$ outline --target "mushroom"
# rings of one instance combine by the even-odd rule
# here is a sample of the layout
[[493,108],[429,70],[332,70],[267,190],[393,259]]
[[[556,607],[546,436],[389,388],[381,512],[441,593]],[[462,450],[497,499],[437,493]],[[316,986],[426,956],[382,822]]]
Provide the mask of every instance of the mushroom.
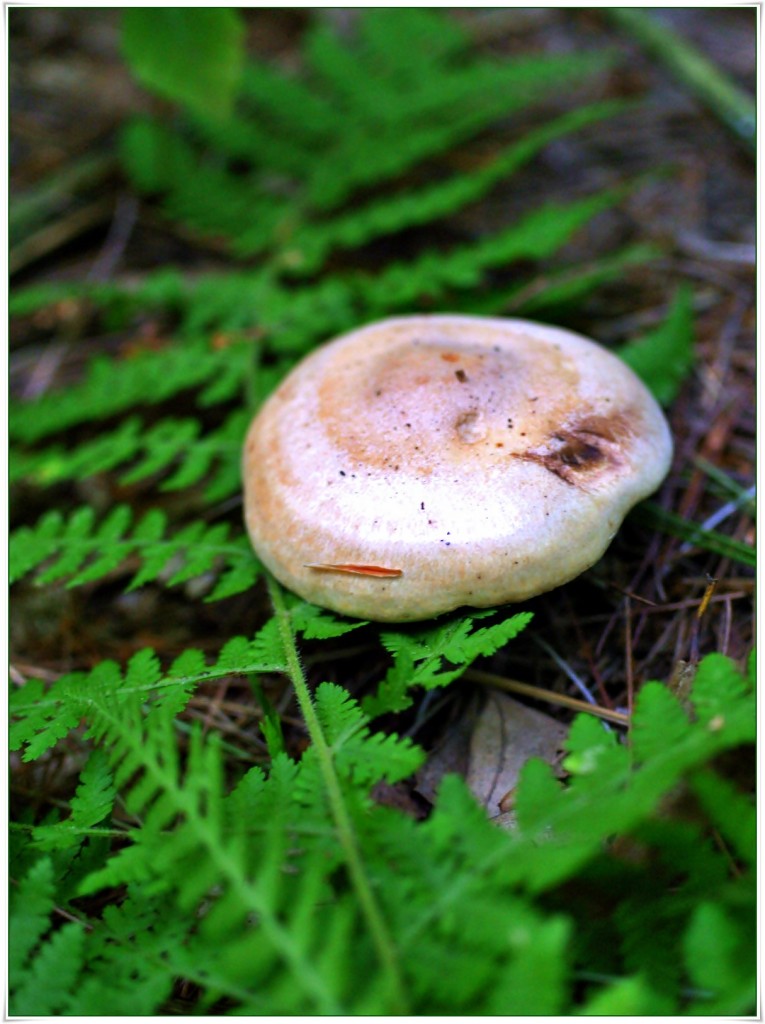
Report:
[[530,598],[573,579],[600,559],[629,509],[659,486],[669,469],[673,443],[660,407],[634,373],[618,358],[590,340],[566,330],[529,321],[453,315],[420,315],[388,319],[362,327],[318,348],[293,369],[256,415],[247,434],[243,464],[246,524],[256,553],[279,581],[305,599],[347,615],[381,621],[417,621],[464,606],[485,607]]

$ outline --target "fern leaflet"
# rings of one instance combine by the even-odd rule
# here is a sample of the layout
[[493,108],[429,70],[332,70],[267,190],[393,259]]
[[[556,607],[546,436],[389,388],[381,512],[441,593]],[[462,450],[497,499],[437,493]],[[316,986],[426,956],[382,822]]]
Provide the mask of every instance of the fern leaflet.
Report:
[[517,613],[494,625],[474,629],[474,621],[496,613],[491,610],[455,618],[443,625],[416,631],[381,633],[381,643],[394,655],[394,661],[376,694],[365,699],[363,705],[365,713],[371,717],[393,711],[400,711],[411,705],[413,698],[409,691],[416,686],[423,686],[428,689],[446,685],[460,676],[466,667],[478,657],[491,655],[520,632],[531,620],[531,613]]
[[54,558],[52,563],[38,573],[38,583],[66,580],[70,587],[96,581],[115,571],[129,558],[142,562],[128,586],[128,591],[157,580],[171,586],[211,573],[222,575],[209,597],[214,600],[248,589],[258,576],[259,566],[244,535],[231,538],[228,524],[208,525],[196,521],[166,537],[167,517],[160,509],[151,509],[131,528],[133,512],[125,505],[115,507],[98,526],[92,508],[82,507],[65,519],[57,512],[48,513],[33,527],[22,527],[12,533],[10,553],[10,577],[12,583]]

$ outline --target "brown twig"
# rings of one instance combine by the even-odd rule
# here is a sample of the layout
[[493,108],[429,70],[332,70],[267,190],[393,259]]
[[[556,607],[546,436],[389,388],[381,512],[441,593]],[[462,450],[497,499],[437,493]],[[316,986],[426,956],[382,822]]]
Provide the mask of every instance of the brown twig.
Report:
[[585,701],[539,687],[473,668],[468,668],[463,674],[463,678],[485,685],[527,696],[531,698],[566,707],[579,712],[584,712],[624,727],[629,726],[630,718],[628,714],[589,703]]

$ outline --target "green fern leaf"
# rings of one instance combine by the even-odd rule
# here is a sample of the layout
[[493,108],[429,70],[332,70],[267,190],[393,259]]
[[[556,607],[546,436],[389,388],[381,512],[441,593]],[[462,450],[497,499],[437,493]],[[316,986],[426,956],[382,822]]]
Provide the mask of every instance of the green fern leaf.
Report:
[[756,978],[755,951],[749,939],[751,914],[742,919],[740,913],[733,917],[718,903],[705,900],[696,907],[683,941],[683,950],[689,975],[696,985],[710,993],[711,997],[698,1005],[698,1011],[712,1014],[735,1015],[749,1013],[756,999]]
[[[687,728],[678,729],[674,711],[667,727],[667,702],[657,698],[657,686],[645,687],[646,701],[639,695],[632,720],[637,729],[644,731],[637,748],[645,752],[645,762],[631,766],[629,752],[598,722],[588,716],[579,716],[574,722],[566,745],[569,752],[564,764],[572,774],[568,787],[553,786],[549,768],[533,760],[524,767],[516,797],[519,819],[526,833],[513,859],[513,871],[525,874],[527,885],[547,887],[586,861],[609,835],[625,834],[654,812],[660,800],[681,778],[718,752],[752,740],[755,734],[753,708],[745,680],[728,659],[714,654],[704,659],[699,668],[702,695],[714,689],[718,699],[713,717],[690,722]],[[534,839],[540,829],[555,840],[536,847]],[[665,737],[670,744],[645,740],[650,729]],[[707,705],[705,715],[713,710]],[[541,814],[534,807],[546,809]]]
[[110,817],[116,793],[107,760],[103,751],[97,749],[92,751],[81,773],[79,784],[70,804],[70,817],[64,821],[51,825],[42,825],[35,828],[33,838],[36,847],[44,850],[80,845],[88,830]]
[[[305,148],[327,140],[336,134],[341,117],[331,102],[301,81],[297,76],[283,73],[263,62],[251,62],[246,67],[243,74],[242,95],[244,106],[255,115],[255,122],[266,122],[272,130],[283,124],[289,124],[294,135]],[[230,155],[247,156],[260,163],[262,159],[262,148],[254,151],[236,151]],[[292,166],[280,169],[297,170]]]
[[366,728],[367,719],[357,704],[343,687],[329,683],[322,683],[315,693],[316,711],[328,743],[332,747],[339,749],[355,735],[363,732]]
[[241,544],[243,558],[221,573],[217,582],[205,600],[212,602],[223,599],[250,590],[262,573],[262,567],[255,557],[247,548],[247,542]]
[[747,699],[751,692],[751,676],[747,679],[738,670],[732,660],[720,654],[709,654],[700,664],[693,681],[691,699],[700,721],[709,728],[741,728],[743,741],[751,739],[753,722],[751,718],[754,708],[753,700]]
[[654,990],[645,978],[639,977],[622,978],[599,989],[585,1002],[578,1015],[585,1016],[665,1016],[671,1012],[672,1004],[667,998]]
[[[427,78],[434,66],[439,67],[469,47],[470,37],[455,20],[443,17],[441,13],[432,8],[400,8],[394,20],[384,8],[371,8],[366,11],[359,30],[370,62],[379,69],[379,73],[404,85],[411,80]],[[425,58],[419,62],[410,58],[412,53],[422,54]],[[401,39],[407,39],[408,47],[401,47]]]
[[9,478],[11,482],[21,479],[38,486],[47,486],[69,479],[80,479],[111,470],[135,457],[140,449],[140,420],[132,416],[123,421],[117,428],[79,446],[72,451],[58,445],[38,452],[30,452],[12,448],[9,453]]
[[8,931],[12,937],[8,950],[9,981],[11,988],[17,988],[21,982],[25,963],[50,925],[50,915],[54,906],[54,870],[51,858],[41,857],[33,864],[18,886],[10,888]]
[[661,253],[657,247],[648,244],[638,243],[584,265],[580,263],[551,270],[539,278],[513,285],[508,289],[493,289],[491,293],[466,300],[461,306],[465,312],[482,315],[520,314],[530,316],[572,308],[595,289],[609,282],[622,279],[630,267],[655,260]]
[[123,14],[122,48],[132,71],[143,85],[167,99],[222,116],[227,114],[233,101],[244,59],[245,26],[237,11],[224,8],[129,8]]
[[[231,822],[223,807],[220,744],[215,736],[203,741],[199,729],[192,730],[186,770],[182,773],[172,733],[172,720],[164,710],[152,715],[151,729],[142,726],[138,704],[123,705],[118,712],[106,701],[97,704],[92,731],[103,742],[108,739],[118,766],[116,777],[129,784],[127,807],[142,816],[142,826],[132,832],[133,844],[114,855],[106,867],[92,873],[80,886],[83,893],[95,892],[104,886],[140,880],[153,892],[172,894],[180,909],[187,911],[216,886],[222,886],[228,936],[248,935],[248,916],[255,915],[259,926],[252,938],[288,964],[298,982],[297,993],[304,998],[309,993],[317,1007],[328,1012],[337,1008],[325,980],[319,977],[298,942],[279,919],[276,905],[288,896],[284,891],[283,855],[287,837],[273,831],[278,822],[272,823],[269,856],[275,855],[269,869],[268,857],[261,859],[255,879],[242,839],[241,828],[248,823],[240,821],[234,835],[226,835],[222,829]],[[258,976],[256,960],[249,958],[250,982]],[[167,830],[172,821],[176,823],[171,834]],[[211,913],[209,917],[212,924],[219,918]]]
[[276,620],[272,618],[258,632],[252,640],[237,636],[226,643],[215,665],[215,671],[220,673],[235,672],[242,673],[284,671],[286,666],[286,659]]
[[191,523],[166,538],[166,515],[155,509],[147,513],[129,534],[132,514],[126,506],[117,506],[96,529],[94,511],[87,507],[76,510],[67,521],[56,515],[46,515],[35,528],[22,528],[11,535],[11,578],[14,582],[57,554],[55,561],[38,573],[40,583],[68,578],[67,585],[74,586],[96,581],[117,569],[128,557],[139,558],[143,565],[135,574],[127,589],[131,590],[158,579],[170,586],[225,569],[230,570],[224,584],[214,592],[215,597],[227,596],[251,585],[259,566],[245,537],[230,538],[227,523],[208,526],[201,522]]
[[[601,70],[607,61],[600,55],[577,56],[573,58],[537,57],[501,63],[478,61],[463,67],[432,69],[431,75],[419,77],[416,82],[396,83],[379,76],[376,80],[362,54],[354,54],[321,25],[310,33],[306,46],[308,60],[346,110],[348,121],[344,136],[327,159],[318,164],[309,188],[310,201],[319,209],[333,209],[359,189],[398,175],[420,162],[475,135],[498,118],[538,100],[545,91],[561,86],[565,81]],[[417,132],[402,128],[417,122]]]
[[342,620],[332,613],[315,605],[296,599],[288,602],[290,618],[295,630],[301,634],[305,639],[329,639],[339,637],[367,625],[364,620]]
[[322,683],[317,690],[315,697],[317,714],[336,761],[338,773],[344,778],[352,778],[356,785],[365,786],[381,779],[394,782],[413,774],[423,764],[424,752],[406,739],[378,734],[370,736],[366,715],[343,688],[330,683]]
[[693,774],[690,781],[691,787],[704,810],[723,836],[732,846],[736,853],[744,862],[753,867],[756,861],[757,851],[757,816],[754,800],[746,794],[740,792],[727,780],[710,769],[705,769]]
[[364,712],[371,718],[390,711],[400,711],[411,705],[413,699],[409,691],[416,686],[423,686],[428,689],[447,685],[460,676],[466,667],[477,657],[494,653],[523,629],[531,620],[531,613],[518,613],[493,626],[473,629],[475,620],[497,613],[493,610],[488,610],[453,619],[440,626],[404,632],[383,632],[380,638],[383,645],[394,657],[394,661],[375,695],[365,698],[363,705]]
[[130,470],[122,475],[121,482],[128,484],[136,482],[163,470],[187,449],[196,446],[200,428],[196,420],[187,420],[183,421],[170,419],[155,425],[148,434],[146,441],[147,454]]
[[550,817],[554,815],[556,808],[562,808],[565,799],[563,787],[553,774],[549,766],[539,759],[533,758],[524,765],[521,774],[522,783],[518,787],[514,801],[514,810],[516,814],[519,829],[530,837],[539,835],[543,838]]
[[655,755],[688,737],[691,726],[678,700],[666,687],[659,683],[647,683],[642,688],[640,694],[640,713],[634,717],[631,732],[633,752],[638,761],[648,761]]
[[58,511],[53,510],[41,518],[34,529],[23,526],[12,535],[14,539],[9,546],[9,582],[14,583],[50,558],[57,550],[61,531],[63,526],[63,518]]
[[63,1006],[84,964],[84,944],[85,930],[80,924],[70,923],[64,925],[43,944],[18,985],[9,995],[9,1005],[12,1014],[20,1016],[46,1016],[56,1014]]
[[10,732],[11,750],[26,746],[24,760],[34,760],[77,726],[95,702],[111,701],[117,704],[135,697],[141,703],[156,695],[155,705],[175,715],[182,710],[194,688],[202,682],[232,674],[244,674],[286,671],[285,657],[275,620],[271,620],[252,640],[236,636],[225,644],[216,660],[208,665],[200,651],[188,650],[173,662],[166,674],[162,673],[156,656],[150,648],[139,651],[130,659],[125,673],[114,661],[101,661],[90,673],[76,672],[63,675],[46,691],[41,682],[32,680],[11,695],[10,712],[14,720]]
[[29,484],[47,486],[67,480],[83,479],[141,459],[119,478],[122,484],[132,483],[173,470],[159,485],[161,491],[171,491],[193,486],[210,474],[212,469],[217,470],[204,488],[204,496],[207,502],[222,500],[240,488],[239,464],[242,441],[249,417],[247,410],[237,410],[228,417],[221,427],[199,437],[201,428],[197,420],[165,419],[144,431],[138,417],[129,417],[117,428],[69,450],[58,446],[35,452],[10,449],[10,481],[23,479]]
[[568,978],[568,959],[571,942],[571,922],[562,916],[554,916],[545,921],[541,920],[519,923],[510,929],[509,942],[513,955],[511,962],[499,975],[487,1001],[487,1012],[500,1016],[512,1011],[512,1015],[559,1015],[569,1003]]
[[291,235],[288,245],[289,269],[304,272],[315,272],[332,249],[350,249],[357,248],[382,235],[388,235],[416,225],[421,225],[446,216],[479,199],[497,182],[508,177],[529,160],[544,146],[556,138],[618,112],[620,104],[592,104],[565,115],[531,132],[484,168],[476,172],[455,176],[443,183],[405,192],[399,196],[374,201],[347,214],[336,216],[330,221],[306,224]]
[[[159,352],[144,353],[116,364],[111,360],[97,358],[91,362],[86,379],[80,384],[61,391],[49,393],[36,400],[12,405],[9,416],[10,436],[25,442],[33,442],[47,435],[60,433],[63,429],[81,423],[107,418],[132,407],[148,403],[157,404],[184,390],[200,387],[213,379],[223,378],[227,388],[220,400],[230,397],[232,374],[241,382],[251,351],[248,344],[231,345],[221,351],[212,348],[206,339],[184,339],[184,345],[168,345]],[[124,290],[118,294],[136,295],[139,299],[142,294]]]
[[69,1016],[123,1015],[128,1007],[132,1014],[150,1015],[164,1005],[179,977],[194,977],[197,973],[188,967],[185,975],[179,968],[177,951],[189,943],[188,922],[182,921],[170,905],[150,896],[135,886],[119,904],[106,906],[100,919],[92,921],[92,929],[86,937],[86,953],[87,973],[79,979],[62,1012]]
[[150,194],[171,188],[176,180],[186,180],[194,171],[194,151],[179,135],[165,128],[153,118],[137,116],[130,119],[123,125],[119,141],[122,164],[135,186],[142,191]]
[[[14,694],[10,706],[11,714],[17,718],[10,730],[10,749],[19,749],[25,745],[24,761],[33,761],[80,724],[84,708],[79,692],[89,677],[84,673],[72,673],[60,678],[45,694],[41,683],[30,682]],[[106,661],[93,672],[110,673],[114,667]]]
[[689,288],[683,288],[678,293],[665,320],[658,328],[642,338],[629,342],[616,352],[641,378],[662,405],[669,405],[676,396],[682,383],[690,372],[694,362],[693,339],[694,326],[693,321],[692,292]]
[[454,250],[449,253],[427,252],[410,263],[393,264],[373,278],[358,275],[352,280],[366,306],[375,313],[390,310],[393,295],[397,308],[416,305],[421,296],[442,297],[449,288],[458,290],[477,287],[486,271],[522,258],[541,259],[550,256],[597,213],[615,204],[622,194],[621,189],[600,193],[572,203],[549,203],[527,215],[517,224],[492,237]]

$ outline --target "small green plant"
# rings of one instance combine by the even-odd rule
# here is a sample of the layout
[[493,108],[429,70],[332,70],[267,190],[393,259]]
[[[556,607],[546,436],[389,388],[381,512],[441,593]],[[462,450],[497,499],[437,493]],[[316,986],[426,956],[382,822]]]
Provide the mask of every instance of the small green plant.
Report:
[[[368,799],[372,784],[404,778],[421,765],[425,754],[408,740],[370,731],[369,719],[342,688],[325,682],[311,697],[300,668],[295,635],[333,636],[347,627],[312,607],[288,601],[274,585],[275,616],[253,641],[231,640],[213,665],[190,650],[165,672],[149,650],[135,656],[124,674],[114,663],[59,680],[51,692],[31,683],[15,696],[16,738],[30,760],[84,724],[88,755],[69,809],[41,823],[15,823],[11,867],[19,883],[12,893],[12,1013],[156,1013],[180,976],[198,986],[200,1010],[235,1009],[237,1013],[561,1013],[569,1009],[576,989],[581,1012],[742,1014],[752,1007],[754,979],[755,806],[714,768],[714,758],[755,740],[753,664],[745,677],[723,656],[708,655],[697,672],[688,709],[659,682],[644,685],[633,718],[632,741],[625,745],[586,715],[576,720],[568,738],[563,784],[544,762],[529,761],[516,794],[517,829],[505,833],[487,820],[458,776],[444,779],[433,815],[422,823]],[[299,761],[275,752],[267,772],[256,766],[234,781],[226,780],[220,737],[192,729],[184,759],[179,758],[178,715],[199,684],[228,672],[286,671],[294,683],[312,743]],[[453,662],[475,653],[463,622],[452,630]],[[121,895],[102,915],[88,914],[86,897],[107,890]],[[694,811],[676,818],[667,808],[681,797]],[[425,630],[408,642],[424,650],[434,639]],[[118,827],[111,819],[116,799],[125,807]]]
[[[542,761],[529,761],[516,792],[517,827],[507,832],[488,821],[460,776],[444,778],[430,816],[420,821],[373,798],[375,788],[408,779],[426,760],[425,750],[397,732],[399,713],[520,635],[532,616],[485,609],[399,630],[344,620],[289,596],[263,572],[229,503],[238,495],[240,448],[250,415],[294,362],[321,339],[379,316],[441,307],[483,313],[562,311],[656,252],[642,243],[598,255],[584,268],[570,264],[565,246],[595,217],[620,203],[636,182],[538,205],[495,233],[434,246],[422,228],[438,227],[518,172],[557,138],[607,125],[626,105],[604,101],[538,121],[473,170],[445,170],[446,158],[501,119],[532,113],[545,94],[599,74],[614,58],[594,53],[495,60],[479,57],[457,22],[432,9],[364,9],[349,43],[315,17],[305,34],[301,69],[293,74],[263,61],[244,61],[240,16],[228,10],[127,11],[123,49],[138,80],[161,97],[162,106],[125,124],[120,143],[122,168],[133,189],[220,267],[213,272],[167,267],[132,279],[35,284],[11,295],[11,314],[18,319],[63,302],[102,328],[131,333],[138,319],[153,318],[156,343],[90,359],[80,380],[10,408],[11,578],[22,588],[176,588],[185,601],[221,601],[266,585],[272,614],[202,652],[191,642],[172,660],[137,642],[123,663],[105,659],[50,679],[27,678],[11,694],[11,745],[22,767],[34,773],[63,749],[78,766],[78,785],[43,813],[24,806],[12,821],[9,987],[13,1015],[145,1015],[176,1011],[180,983],[195,1012],[246,1014],[744,1014],[752,1011],[755,810],[748,794],[733,784],[724,759],[745,755],[754,739],[753,660],[745,672],[718,654],[702,660],[686,704],[656,681],[642,686],[625,741],[583,716],[570,729],[562,780]],[[666,404],[692,366],[692,295],[680,291],[658,328],[619,351]],[[303,647],[353,633],[388,660],[362,700],[330,681],[308,689]],[[245,678],[262,713],[258,757],[192,718],[189,704],[217,680]],[[307,742],[303,754],[288,753],[279,716],[264,694],[263,677],[283,676],[293,686]],[[748,565],[751,547],[659,510],[658,524]],[[169,37],[201,31],[204,43],[167,60]],[[80,484],[107,483],[109,498],[86,504]],[[42,515],[27,513],[18,494],[53,506]],[[192,51],[200,66],[192,83],[187,62]]]

